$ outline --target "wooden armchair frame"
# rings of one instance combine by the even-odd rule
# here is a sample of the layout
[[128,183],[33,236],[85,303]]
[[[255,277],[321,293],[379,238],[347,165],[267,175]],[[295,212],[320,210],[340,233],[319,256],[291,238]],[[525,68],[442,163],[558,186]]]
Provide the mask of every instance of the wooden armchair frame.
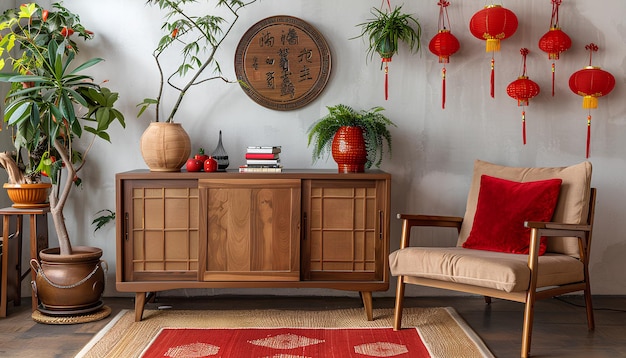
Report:
[[[525,226],[531,229],[530,234],[530,247],[528,257],[528,267],[530,271],[530,283],[527,291],[509,292],[465,284],[411,276],[398,276],[393,327],[395,331],[401,329],[402,311],[406,277],[410,277],[409,283],[419,285],[464,292],[484,296],[487,304],[491,303],[491,297],[525,303],[521,351],[521,358],[529,357],[530,350],[535,301],[571,292],[584,291],[588,328],[592,331],[595,327],[589,277],[589,261],[596,196],[596,189],[591,187],[589,202],[589,207],[586,225],[566,224],[551,222],[526,222]],[[584,281],[543,288],[537,288],[539,240],[542,236],[547,237],[574,237],[578,238],[580,258],[584,268]],[[397,218],[402,220],[402,229],[400,249],[410,247],[411,228],[418,226],[443,227],[456,228],[459,233],[463,222],[463,217],[398,214]]]

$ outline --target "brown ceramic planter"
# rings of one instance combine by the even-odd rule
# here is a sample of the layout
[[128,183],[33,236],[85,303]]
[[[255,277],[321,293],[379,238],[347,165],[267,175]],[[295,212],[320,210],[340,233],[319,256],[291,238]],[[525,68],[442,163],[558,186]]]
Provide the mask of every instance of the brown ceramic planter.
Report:
[[104,290],[105,274],[105,269],[101,260],[102,250],[94,247],[78,246],[73,248],[73,255],[59,255],[60,248],[53,248],[45,249],[40,252],[40,263],[33,259],[30,264],[37,274],[33,289],[41,303],[40,311],[52,315],[61,315],[82,314],[99,309],[102,305],[101,297]]

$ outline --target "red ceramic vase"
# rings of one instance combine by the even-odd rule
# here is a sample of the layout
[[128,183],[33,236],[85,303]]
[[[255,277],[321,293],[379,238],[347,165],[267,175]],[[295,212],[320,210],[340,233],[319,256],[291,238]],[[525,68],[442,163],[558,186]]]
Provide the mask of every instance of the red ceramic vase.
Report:
[[335,135],[332,144],[332,153],[333,159],[338,163],[338,173],[345,173],[364,172],[364,167],[367,160],[367,154],[362,127],[344,126],[339,128],[339,129]]

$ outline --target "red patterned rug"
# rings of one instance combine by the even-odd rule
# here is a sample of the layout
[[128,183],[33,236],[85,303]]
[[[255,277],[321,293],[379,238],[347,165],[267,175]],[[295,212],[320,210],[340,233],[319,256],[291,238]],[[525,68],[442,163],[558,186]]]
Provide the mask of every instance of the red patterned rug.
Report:
[[145,310],[142,322],[134,322],[134,311],[123,311],[112,319],[74,358],[80,358],[195,357],[295,358],[312,357],[371,357],[494,358],[480,338],[451,307],[405,307],[403,317],[403,329],[397,332],[392,331],[393,309],[375,309],[373,321],[367,321],[362,308],[327,310],[277,310],[273,309],[251,310]]
[[390,328],[319,329],[315,328],[282,328],[214,329],[164,328],[141,355],[146,358],[159,357],[185,358],[196,357],[227,357],[231,358],[270,357],[294,358],[301,357],[346,357],[409,357],[414,358],[430,356],[416,329],[407,329],[395,332]]

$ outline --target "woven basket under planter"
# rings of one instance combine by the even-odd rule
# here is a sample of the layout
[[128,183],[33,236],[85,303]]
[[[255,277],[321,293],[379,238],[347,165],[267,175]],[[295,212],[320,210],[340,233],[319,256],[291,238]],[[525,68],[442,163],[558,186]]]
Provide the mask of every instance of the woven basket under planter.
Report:
[[49,189],[51,188],[51,183],[14,184],[6,183],[2,186],[7,190],[7,195],[14,204],[11,206],[18,208],[36,208],[50,206],[47,202]]
[[333,139],[332,146],[332,153],[333,159],[338,163],[338,173],[345,173],[364,172],[364,167],[367,160],[367,153],[362,128],[354,126],[343,126],[338,129]]

